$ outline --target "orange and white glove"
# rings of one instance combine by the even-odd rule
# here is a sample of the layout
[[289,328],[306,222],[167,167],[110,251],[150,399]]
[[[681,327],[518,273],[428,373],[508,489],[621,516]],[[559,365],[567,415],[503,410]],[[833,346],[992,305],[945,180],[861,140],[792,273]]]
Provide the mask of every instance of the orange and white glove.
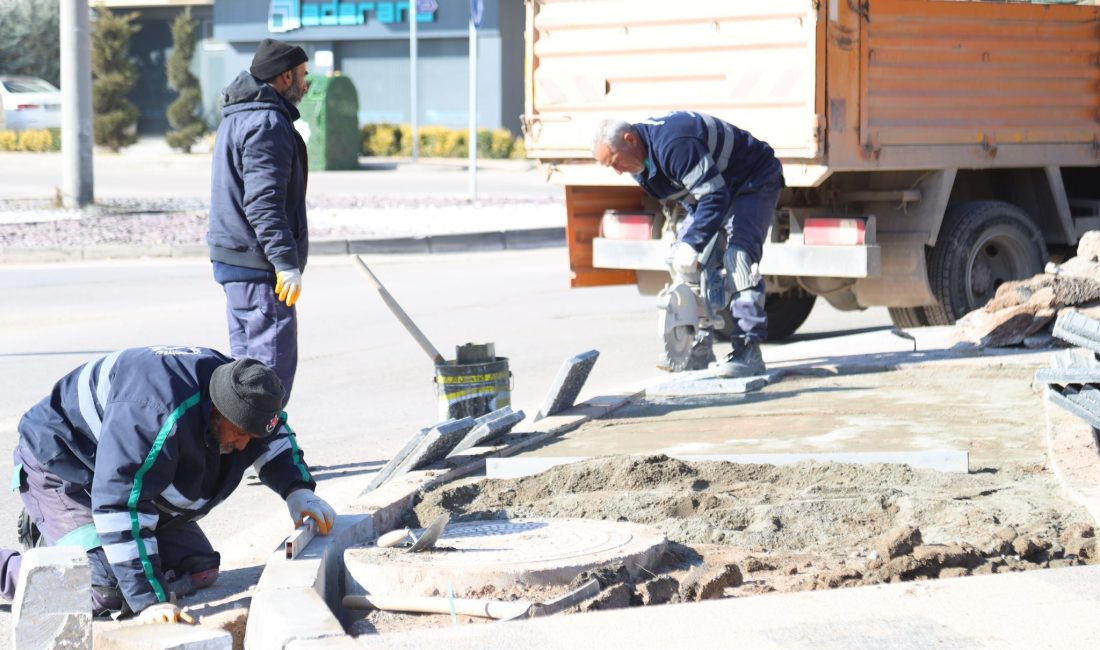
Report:
[[292,307],[296,302],[301,294],[302,286],[302,276],[300,271],[296,269],[282,271],[278,271],[276,275],[276,283],[274,291],[278,296],[279,300],[285,303],[288,307]]
[[286,501],[290,515],[296,526],[300,525],[307,517],[313,520],[318,532],[322,535],[328,535],[334,525],[336,516],[335,510],[326,502],[310,490],[302,488],[294,491],[287,496]]
[[143,624],[172,623],[177,623],[186,622],[181,610],[175,603],[168,602],[151,605],[142,610],[137,618],[137,622]]

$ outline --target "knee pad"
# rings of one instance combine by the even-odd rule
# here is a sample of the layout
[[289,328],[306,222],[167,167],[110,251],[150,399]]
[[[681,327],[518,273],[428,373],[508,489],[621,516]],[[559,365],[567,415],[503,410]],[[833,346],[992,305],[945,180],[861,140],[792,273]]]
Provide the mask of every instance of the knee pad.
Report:
[[736,294],[756,287],[762,282],[763,278],[759,271],[759,264],[753,260],[748,251],[738,246],[731,246],[726,250],[723,260],[729,278],[732,280],[732,293]]
[[194,585],[198,590],[212,586],[217,580],[219,573],[219,568],[215,567],[201,571],[192,573],[191,578]]

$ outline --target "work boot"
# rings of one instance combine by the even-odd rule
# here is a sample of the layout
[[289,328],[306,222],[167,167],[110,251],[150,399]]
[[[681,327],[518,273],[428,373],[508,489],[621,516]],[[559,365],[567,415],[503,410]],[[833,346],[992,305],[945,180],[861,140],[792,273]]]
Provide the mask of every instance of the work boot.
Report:
[[766,369],[758,342],[752,339],[740,337],[736,337],[731,339],[733,349],[724,362],[718,365],[715,370],[715,375],[724,378],[739,378],[757,376],[764,374]]

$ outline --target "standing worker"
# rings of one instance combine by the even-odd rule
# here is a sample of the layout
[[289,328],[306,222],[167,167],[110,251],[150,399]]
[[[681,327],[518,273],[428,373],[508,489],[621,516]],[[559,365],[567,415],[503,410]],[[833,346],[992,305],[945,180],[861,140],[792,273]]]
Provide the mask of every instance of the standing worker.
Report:
[[[91,564],[93,613],[99,617],[112,612],[137,613],[141,622],[178,622],[181,615],[170,594],[184,595],[215,583],[221,558],[196,522],[238,487],[246,468],[253,467],[262,482],[285,500],[295,525],[309,517],[321,535],[328,535],[336,518],[333,509],[313,492],[315,485],[282,411],[283,389],[275,372],[255,359],[233,360],[213,350],[195,347],[159,346],[122,350],[80,366],[59,380],[49,394],[20,419],[13,486],[17,485],[26,509],[19,528],[23,547],[77,545],[86,549]],[[21,560],[20,552],[0,549],[0,596],[10,601],[15,593]]]
[[267,38],[260,43],[248,72],[242,72],[222,93],[224,119],[217,130],[212,166],[212,193],[207,237],[215,280],[223,286],[226,296],[230,351],[235,358],[252,357],[275,369],[289,399],[298,362],[296,304],[300,295],[308,251],[308,232],[305,200],[308,170],[306,146],[292,123],[301,116],[296,107],[308,89],[306,78],[308,57],[302,48]]
[[634,124],[611,118],[599,124],[593,143],[593,152],[599,164],[630,175],[650,195],[661,200],[679,200],[690,213],[672,248],[671,262],[674,270],[681,275],[698,271],[700,253],[720,229],[724,229],[727,246],[723,261],[734,290],[731,305],[733,320],[732,351],[715,370],[720,377],[744,377],[762,374],[766,371],[759,344],[768,337],[764,279],[758,270],[765,238],[772,221],[783,183],[782,167],[770,146],[744,130],[709,115],[681,110]]

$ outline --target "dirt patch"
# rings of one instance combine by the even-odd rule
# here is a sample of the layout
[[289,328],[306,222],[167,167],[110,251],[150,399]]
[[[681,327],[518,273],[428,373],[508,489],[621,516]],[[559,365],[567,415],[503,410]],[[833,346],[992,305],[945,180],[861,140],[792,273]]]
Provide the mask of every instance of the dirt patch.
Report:
[[[708,462],[688,463],[661,455],[607,457],[553,468],[541,474],[513,480],[472,479],[422,493],[405,524],[420,527],[446,510],[454,521],[536,517],[576,517],[640,523],[659,527],[672,542],[660,572],[634,579],[615,566],[594,573],[602,589],[601,596],[580,605],[575,611],[848,586],[1075,565],[1097,561],[1096,542],[1089,513],[1061,497],[1055,477],[1042,465],[1010,465],[967,474],[944,473],[891,464],[801,463],[781,466]],[[374,633],[451,624],[450,617],[430,617],[374,612],[351,632]],[[491,590],[455,596],[513,600],[546,600],[569,589],[529,591],[521,584],[507,590]]]

